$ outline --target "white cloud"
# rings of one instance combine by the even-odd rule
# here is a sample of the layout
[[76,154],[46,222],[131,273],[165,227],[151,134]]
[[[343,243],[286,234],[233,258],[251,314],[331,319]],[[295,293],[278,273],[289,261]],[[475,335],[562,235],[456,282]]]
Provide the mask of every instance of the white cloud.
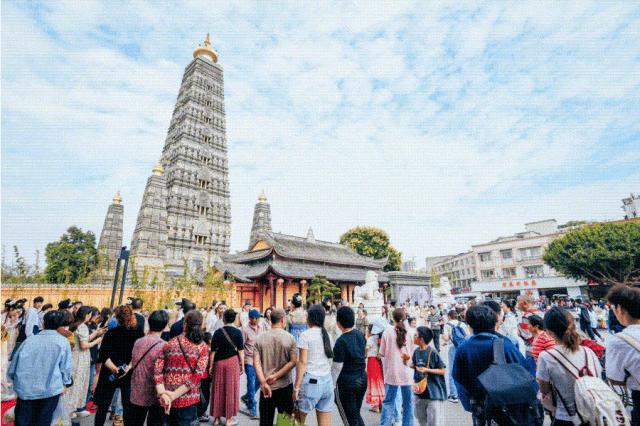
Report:
[[[320,4],[301,8],[298,3],[228,3],[186,2],[179,8],[168,4],[89,2],[79,10],[72,1],[26,6],[19,3],[2,4],[3,111],[3,244],[18,244],[28,256],[73,223],[99,232],[111,195],[121,187],[126,206],[125,239],[130,238],[147,175],[160,155],[181,78],[193,47],[208,30],[224,65],[232,200],[232,247],[239,250],[246,246],[255,198],[264,187],[272,204],[274,229],[303,235],[310,224],[319,238],[334,240],[351,225],[370,224],[388,229],[395,244],[408,256],[432,255],[465,250],[469,245],[522,229],[523,222],[549,217],[561,219],[620,217],[619,199],[640,184],[640,177],[632,170],[640,151],[637,143],[621,154],[609,135],[620,131],[632,140],[640,140],[640,127],[627,117],[638,114],[640,24],[637,4],[613,3],[466,4],[389,2]],[[583,183],[573,177],[585,167],[593,168]],[[600,165],[617,164],[614,170]]]

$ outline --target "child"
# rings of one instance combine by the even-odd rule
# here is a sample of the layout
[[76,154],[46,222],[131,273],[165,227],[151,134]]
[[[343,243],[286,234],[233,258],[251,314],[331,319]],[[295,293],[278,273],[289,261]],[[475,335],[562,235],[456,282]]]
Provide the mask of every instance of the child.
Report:
[[367,357],[367,365],[366,369],[368,384],[366,392],[366,402],[371,406],[370,411],[375,412],[380,412],[385,395],[385,391],[381,359],[378,356],[380,340],[383,330],[379,324],[375,323],[368,326],[367,340],[366,344],[365,353]]
[[417,328],[417,332],[414,338],[414,343],[418,346],[414,352],[412,358],[412,368],[415,370],[414,377],[415,384],[419,382],[427,376],[427,388],[420,394],[416,394],[415,401],[415,415],[418,421],[421,426],[430,425],[428,426],[444,425],[443,417],[444,413],[442,407],[447,394],[444,376],[446,371],[445,366],[437,351],[428,345],[433,339],[433,333],[431,329],[422,326]]

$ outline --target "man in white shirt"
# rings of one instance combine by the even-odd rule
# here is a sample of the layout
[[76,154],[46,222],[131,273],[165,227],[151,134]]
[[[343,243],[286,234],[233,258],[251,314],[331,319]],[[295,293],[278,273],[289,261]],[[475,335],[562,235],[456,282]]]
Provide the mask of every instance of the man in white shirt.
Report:
[[25,324],[25,333],[27,337],[31,336],[32,334],[36,334],[43,328],[40,319],[39,313],[42,307],[44,301],[44,297],[38,296],[33,299],[33,304],[27,311],[24,318]]
[[612,304],[616,318],[626,328],[608,339],[606,343],[606,376],[613,384],[627,386],[632,395],[633,405],[631,424],[635,425],[640,424],[640,289],[623,285],[619,285],[610,289],[608,295],[608,301]]

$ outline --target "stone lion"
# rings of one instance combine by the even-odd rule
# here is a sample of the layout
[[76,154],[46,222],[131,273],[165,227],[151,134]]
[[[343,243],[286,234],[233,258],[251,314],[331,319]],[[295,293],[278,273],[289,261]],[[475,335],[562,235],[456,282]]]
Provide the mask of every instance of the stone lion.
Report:
[[378,274],[374,271],[367,271],[364,285],[356,287],[354,290],[354,299],[374,300],[379,298],[383,295],[379,291]]

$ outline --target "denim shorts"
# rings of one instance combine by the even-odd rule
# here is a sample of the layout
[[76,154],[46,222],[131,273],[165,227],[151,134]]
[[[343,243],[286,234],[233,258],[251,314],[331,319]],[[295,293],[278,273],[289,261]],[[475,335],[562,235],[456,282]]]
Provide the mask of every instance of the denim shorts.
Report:
[[326,376],[316,376],[305,372],[301,385],[298,406],[299,410],[305,413],[309,413],[315,410],[322,412],[330,412],[334,411],[334,388],[332,378],[330,374]]

